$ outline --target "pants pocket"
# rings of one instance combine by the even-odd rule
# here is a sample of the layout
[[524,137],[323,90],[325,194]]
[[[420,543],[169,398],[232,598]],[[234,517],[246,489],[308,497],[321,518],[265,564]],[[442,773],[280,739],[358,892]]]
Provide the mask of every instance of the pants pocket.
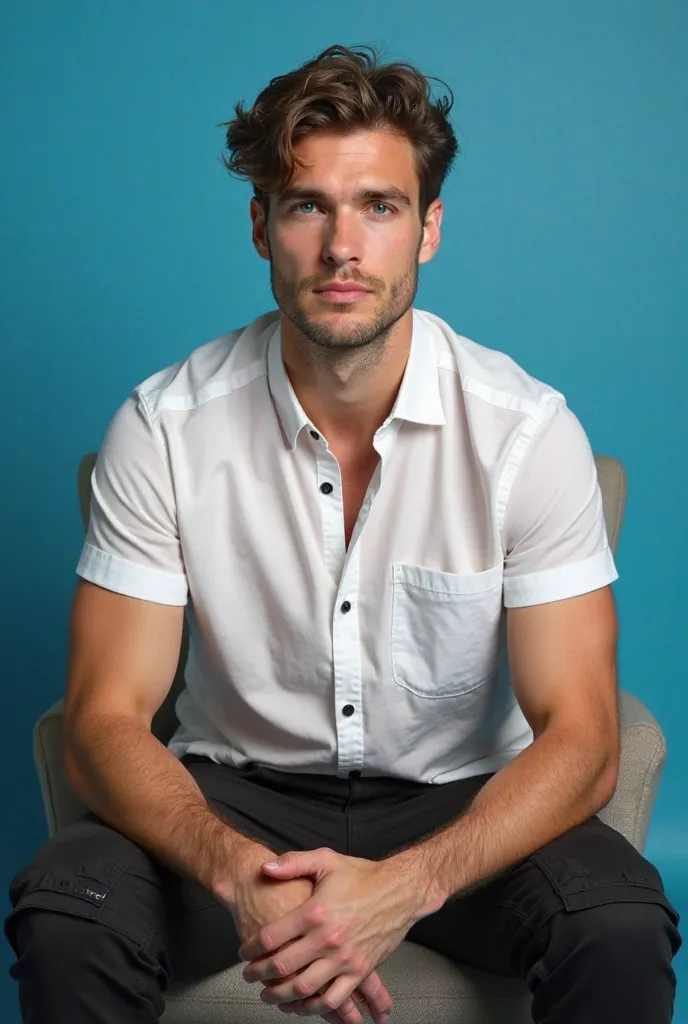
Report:
[[14,940],[14,925],[17,917],[23,910],[31,908],[50,910],[67,913],[95,921],[100,917],[108,889],[96,881],[88,883],[72,874],[55,872],[46,874],[37,874],[30,865],[15,878],[10,887],[10,898],[13,909],[6,919],[4,926],[5,936],[16,952],[16,946]]
[[65,913],[95,921],[102,920],[104,914],[108,924],[121,919],[119,930],[140,942],[140,930],[117,910],[110,911],[109,906],[113,901],[113,889],[132,861],[137,848],[126,837],[93,815],[89,816],[60,830],[41,847],[31,862],[20,871],[10,884],[9,895],[12,910],[3,923],[5,936],[15,950],[15,924],[17,916],[24,910],[33,908]]
[[546,876],[567,910],[572,911],[614,902],[640,902],[660,904],[666,909],[676,927],[679,923],[680,915],[667,897],[659,871],[623,835],[595,816],[563,834],[533,853],[530,858]]

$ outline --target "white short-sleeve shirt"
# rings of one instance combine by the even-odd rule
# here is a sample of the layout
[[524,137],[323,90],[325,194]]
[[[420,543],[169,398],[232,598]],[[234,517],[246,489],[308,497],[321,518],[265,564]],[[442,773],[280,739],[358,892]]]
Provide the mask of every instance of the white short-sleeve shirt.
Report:
[[560,392],[529,375],[507,355],[474,343],[428,312],[414,309],[411,353],[394,408],[374,436],[379,459],[348,548],[345,544],[340,469],[326,441],[303,412],[284,370],[278,311],[205,345],[138,385],[112,417],[93,472],[90,523],[76,573],[105,588],[149,601],[186,606],[190,646],[184,688],[175,705],[180,724],[168,747],[177,756],[191,751],[234,766],[252,762],[288,771],[393,776],[437,784],[501,769],[534,739],[512,691],[506,655],[505,609],[569,598],[611,584],[618,576],[608,542],[595,463],[587,435]]

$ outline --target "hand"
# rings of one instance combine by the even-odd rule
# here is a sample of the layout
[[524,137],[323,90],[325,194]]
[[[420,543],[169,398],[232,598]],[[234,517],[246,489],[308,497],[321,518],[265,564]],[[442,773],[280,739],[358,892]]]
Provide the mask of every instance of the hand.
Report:
[[[314,887],[312,879],[307,877],[284,880],[270,878],[261,868],[266,859],[273,856],[272,852],[256,843],[252,843],[240,861],[233,888],[233,899],[230,908],[239,937],[244,941],[265,925],[275,922],[295,908],[303,904],[312,894]],[[359,1006],[375,1017],[378,989],[387,994],[374,972],[337,1011],[328,1014],[323,1018],[331,1024],[363,1024]],[[281,1007],[288,1012],[300,1012],[302,1000],[298,999],[289,1007]],[[297,978],[300,972],[295,972],[289,980]],[[275,982],[267,982],[266,987],[271,987]]]
[[[264,1002],[279,1004],[285,1010],[296,998],[303,1001],[302,1013],[321,1015],[337,1010],[377,965],[399,945],[413,924],[428,914],[427,899],[404,871],[391,871],[388,863],[344,856],[325,847],[312,851],[287,853],[276,859],[276,869],[264,864],[264,871],[274,878],[289,879],[312,875],[315,880],[314,895],[273,924],[264,927],[241,945],[239,956],[252,962],[243,970],[246,981],[274,982],[260,995]],[[384,1013],[377,1021],[386,1024]],[[384,1012],[391,1010],[391,997]]]

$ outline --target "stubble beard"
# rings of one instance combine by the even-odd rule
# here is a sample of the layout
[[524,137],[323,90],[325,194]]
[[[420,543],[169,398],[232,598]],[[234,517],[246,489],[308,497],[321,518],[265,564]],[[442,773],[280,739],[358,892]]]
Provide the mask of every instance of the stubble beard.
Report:
[[[387,299],[371,317],[363,321],[357,320],[345,328],[318,320],[307,312],[299,301],[299,292],[309,290],[313,283],[303,283],[296,288],[285,280],[276,267],[274,261],[270,258],[270,274],[272,294],[278,306],[302,335],[313,347],[313,356],[320,361],[330,364],[343,361],[350,364],[353,358],[358,369],[364,369],[380,359],[391,330],[413,304],[418,289],[418,260],[419,245],[412,262],[405,272],[393,282]],[[348,310],[345,306],[342,312],[345,317]],[[369,283],[362,279],[364,286]],[[356,281],[361,279],[352,277]]]

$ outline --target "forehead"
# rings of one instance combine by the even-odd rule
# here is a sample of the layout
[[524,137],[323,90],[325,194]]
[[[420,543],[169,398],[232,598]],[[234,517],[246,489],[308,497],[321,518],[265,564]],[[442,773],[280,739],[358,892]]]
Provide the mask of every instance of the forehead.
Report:
[[393,131],[365,129],[346,133],[327,131],[311,133],[293,147],[299,162],[288,187],[316,187],[335,194],[363,186],[372,187],[386,185],[396,186],[414,196],[419,186],[413,146],[407,137]]

